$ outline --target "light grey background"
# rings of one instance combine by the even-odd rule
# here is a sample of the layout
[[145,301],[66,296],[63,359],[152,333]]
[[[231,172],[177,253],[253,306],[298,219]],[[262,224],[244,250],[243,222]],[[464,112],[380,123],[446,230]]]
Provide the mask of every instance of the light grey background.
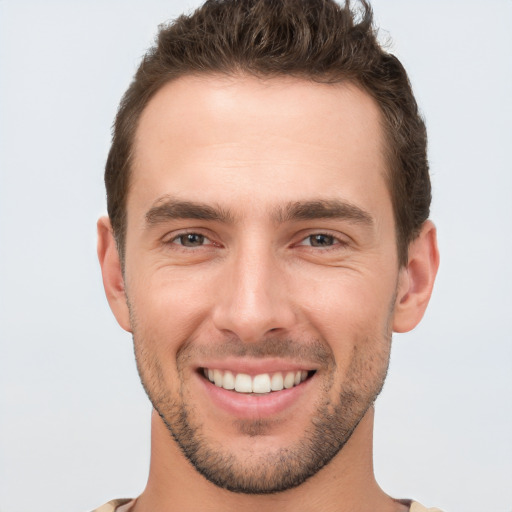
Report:
[[[84,512],[114,497],[135,496],[145,485],[149,459],[149,406],[136,375],[130,337],[116,325],[104,297],[95,251],[95,220],[105,209],[102,175],[115,109],[145,49],[152,43],[157,24],[196,4],[182,1],[46,1],[0,0],[0,512]],[[389,378],[377,407],[375,450],[377,478],[385,490],[396,497],[410,497],[452,512],[512,512],[512,164],[512,0],[374,0],[374,7],[382,38],[393,37],[392,49],[408,70],[429,129],[434,199],[432,215],[438,226],[442,261],[434,296],[423,323],[413,333],[396,337]]]

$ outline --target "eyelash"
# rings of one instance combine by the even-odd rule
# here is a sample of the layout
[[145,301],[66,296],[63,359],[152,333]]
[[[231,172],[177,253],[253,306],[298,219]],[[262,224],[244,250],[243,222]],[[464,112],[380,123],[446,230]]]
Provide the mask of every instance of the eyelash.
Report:
[[194,236],[201,237],[202,242],[207,241],[211,243],[211,245],[218,246],[218,244],[213,243],[207,236],[199,232],[193,231],[186,232],[180,233],[176,235],[169,240],[164,242],[169,245],[176,245],[188,249],[192,249],[200,247],[204,247],[204,242],[197,246],[188,246],[183,243],[177,243],[177,241],[184,238],[188,236]]
[[[330,250],[334,250],[338,248],[344,247],[348,245],[346,241],[330,233],[326,232],[314,232],[301,239],[301,241],[295,245],[314,248],[319,248],[325,251]],[[309,239],[310,240],[316,237],[323,237],[331,239],[331,244],[323,246],[316,246],[311,243],[310,244],[303,243]]]

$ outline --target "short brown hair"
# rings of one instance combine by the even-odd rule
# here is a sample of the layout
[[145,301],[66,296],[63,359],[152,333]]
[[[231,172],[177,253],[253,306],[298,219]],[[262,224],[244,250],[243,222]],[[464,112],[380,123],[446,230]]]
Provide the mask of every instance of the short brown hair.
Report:
[[421,117],[405,70],[397,58],[384,50],[377,41],[372,10],[367,0],[360,0],[360,10],[351,9],[350,0],[339,6],[334,0],[208,0],[191,15],[183,15],[160,29],[156,43],[145,55],[131,84],[122,98],[113,128],[113,139],[106,165],[105,178],[108,210],[122,263],[124,259],[126,224],[126,200],[129,188],[134,137],[142,111],[153,96],[163,85],[183,75],[221,73],[232,75],[243,73],[265,78],[285,75],[325,83],[353,82],[373,97],[378,104],[382,115],[387,146],[388,182],[395,218],[399,265],[406,265],[408,245],[416,236],[429,214],[431,190],[426,151],[427,139],[425,125]]

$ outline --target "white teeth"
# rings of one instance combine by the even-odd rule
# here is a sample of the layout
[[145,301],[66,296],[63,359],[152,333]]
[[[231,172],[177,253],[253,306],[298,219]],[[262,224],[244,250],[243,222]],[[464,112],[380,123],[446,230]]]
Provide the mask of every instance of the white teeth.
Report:
[[237,374],[236,378],[235,379],[235,389],[237,392],[250,393],[252,392],[252,380],[250,376],[251,375],[243,374]]
[[235,389],[235,378],[232,372],[228,371],[226,371],[225,373],[224,371],[224,376],[222,386],[224,389],[231,390]]
[[304,370],[300,370],[295,372],[286,372],[283,377],[283,372],[277,372],[272,374],[266,373],[257,375],[253,377],[247,374],[240,373],[235,375],[230,371],[224,371],[216,369],[208,369],[204,368],[203,373],[212,383],[227,390],[234,390],[241,393],[268,393],[272,391],[280,391],[284,389],[289,389],[303,382],[308,376],[308,372]]
[[293,387],[294,386],[295,374],[292,372],[288,372],[285,377],[284,380],[284,387],[285,389],[289,389]]
[[261,374],[254,377],[252,385],[252,391],[255,393],[267,393],[271,391],[271,382],[269,374]]
[[280,391],[282,390],[284,386],[282,373],[278,372],[273,375],[271,380],[271,384],[270,386],[272,391]]
[[222,387],[223,385],[223,376],[221,371],[216,369],[213,372],[214,382],[216,386]]

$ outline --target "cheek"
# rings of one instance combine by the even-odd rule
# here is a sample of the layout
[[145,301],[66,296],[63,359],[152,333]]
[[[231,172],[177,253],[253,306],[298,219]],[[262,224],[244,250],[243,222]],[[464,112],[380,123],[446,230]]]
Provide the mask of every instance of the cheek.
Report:
[[127,292],[132,312],[135,322],[135,330],[145,344],[160,352],[164,351],[172,353],[176,353],[180,346],[191,338],[201,324],[213,299],[210,295],[204,279],[199,275],[190,275],[186,278],[180,276],[179,272],[164,269],[154,273],[147,279],[142,278],[131,283]]
[[336,269],[326,275],[313,277],[307,282],[295,287],[294,295],[298,297],[304,308],[313,316],[322,317],[322,322],[327,326],[338,326],[354,327],[361,324],[368,325],[378,321],[383,316],[387,316],[389,312],[389,305],[394,295],[395,289],[395,282],[388,277],[381,279],[376,275],[371,275],[367,272],[357,271],[349,269]]
[[377,275],[370,276],[364,273],[343,269],[336,269],[330,276],[316,279],[297,289],[295,293],[302,305],[302,311],[306,318],[306,323],[314,328],[317,334],[327,342],[335,353],[338,363],[345,365],[352,357],[353,346],[359,345],[363,346],[376,340],[381,340],[389,338],[391,306],[393,302],[395,286],[391,278],[379,279]]

